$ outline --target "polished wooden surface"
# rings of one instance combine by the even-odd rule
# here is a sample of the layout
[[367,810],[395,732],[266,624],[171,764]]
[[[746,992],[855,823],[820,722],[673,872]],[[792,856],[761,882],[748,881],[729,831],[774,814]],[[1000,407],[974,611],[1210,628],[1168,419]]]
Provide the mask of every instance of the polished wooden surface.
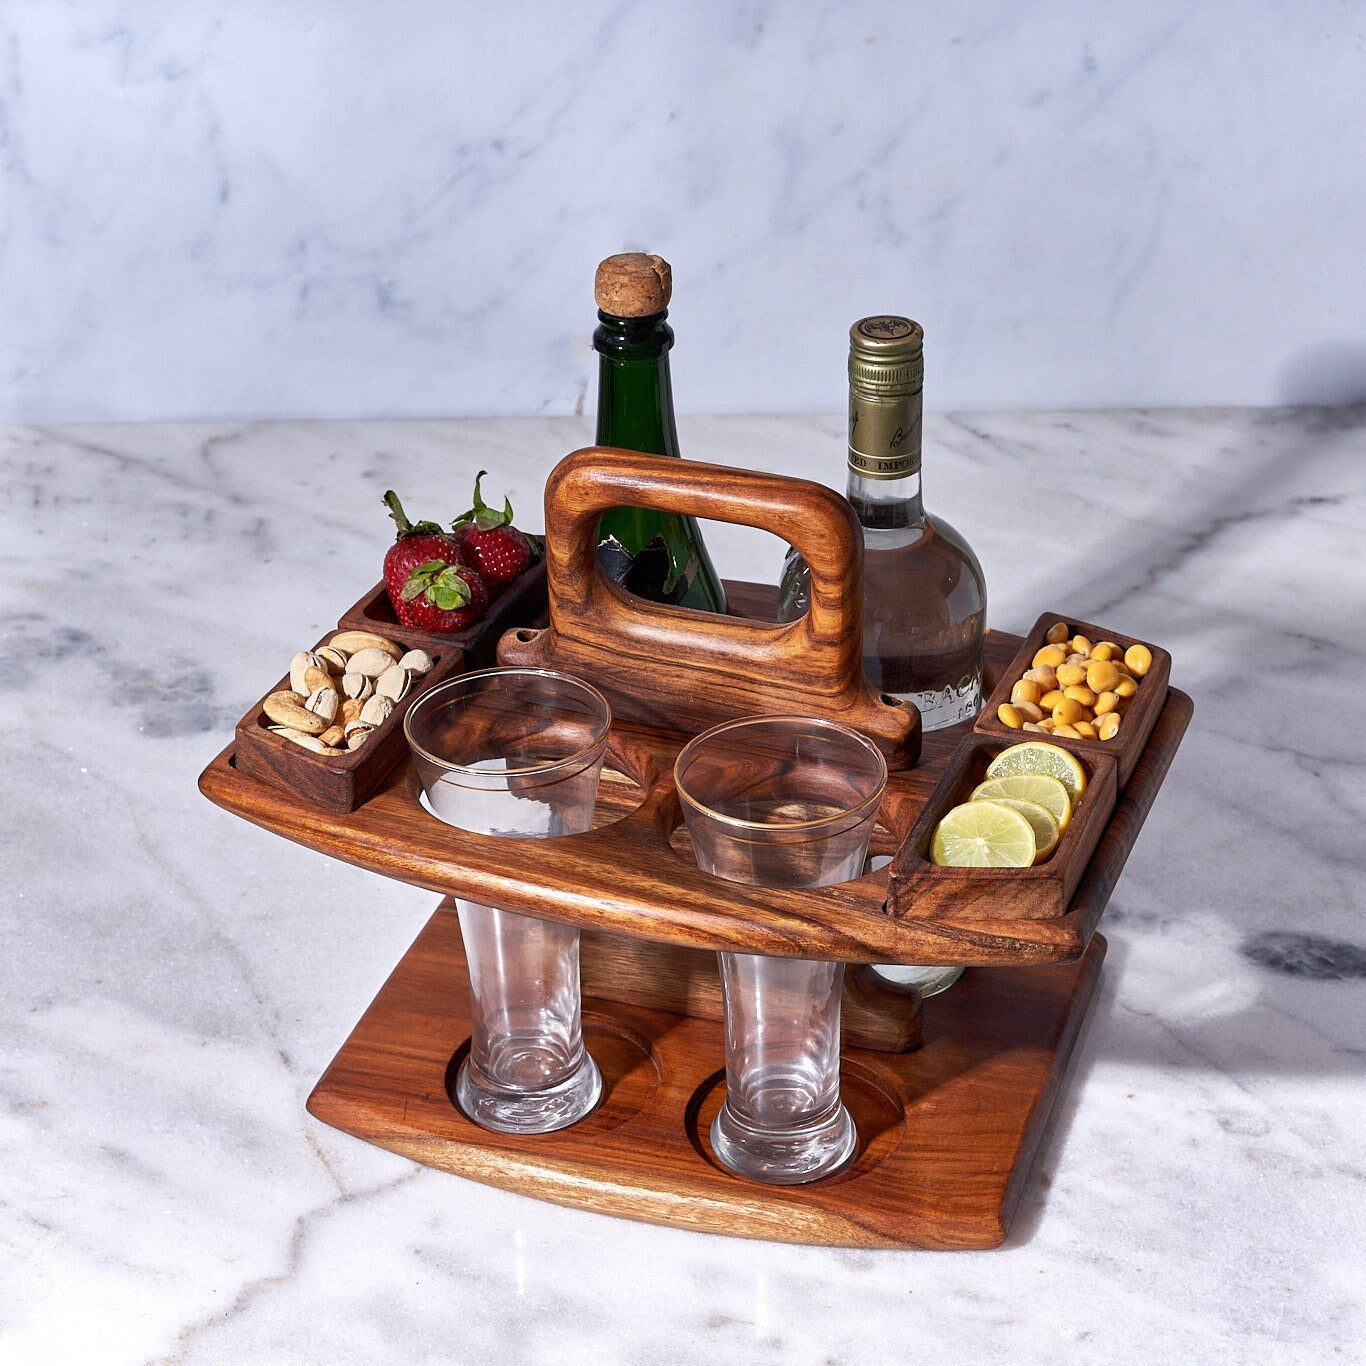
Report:
[[[1176,751],[1192,712],[1189,698],[1174,690],[1064,916],[989,920],[926,914],[894,892],[889,914],[886,870],[834,887],[797,891],[726,884],[699,871],[677,832],[681,822],[671,777],[672,759],[686,737],[620,726],[613,729],[608,761],[626,777],[620,788],[608,787],[608,818],[629,813],[586,834],[549,841],[529,841],[472,835],[441,824],[421,806],[411,763],[398,768],[366,803],[349,815],[315,809],[239,771],[229,747],[201,774],[200,789],[214,802],[252,822],[327,854],[440,894],[463,896],[593,929],[619,931],[684,946],[876,963],[1001,965],[1069,961],[1082,953]],[[941,777],[967,727],[955,727],[925,735],[921,764],[891,777],[882,812],[886,853],[904,837]],[[988,665],[993,674],[1016,650],[1019,638],[988,632]],[[754,589],[749,600],[761,607],[764,590]]]
[[1047,858],[1028,868],[940,868],[929,861],[929,849],[935,826],[952,807],[969,800],[994,757],[1018,741],[979,735],[966,737],[949,761],[939,785],[922,808],[890,866],[889,906],[894,914],[949,915],[957,919],[981,918],[990,920],[1055,917],[1066,913],[1113,810],[1117,799],[1115,759],[1093,750],[1078,756],[1086,776],[1086,788],[1054,850]]
[[[1103,752],[1117,762],[1119,788],[1127,786],[1166,704],[1172,659],[1168,651],[1149,642],[1059,613],[1047,612],[1041,614],[1023,641],[1015,658],[1005,667],[973,727],[980,734],[1020,739],[1045,738],[1081,756]],[[1109,741],[1053,736],[1039,736],[1006,727],[997,717],[998,706],[1009,701],[1012,687],[1031,666],[1034,655],[1045,643],[1046,631],[1058,621],[1068,623],[1073,635],[1080,634],[1093,642],[1112,641],[1126,648],[1140,642],[1151,650],[1152,662],[1124,714],[1119,733]]]
[[[880,695],[865,677],[862,664],[862,531],[847,500],[821,485],[777,475],[606,448],[587,448],[564,458],[547,481],[545,498],[549,625],[509,632],[498,645],[501,664],[561,669],[591,682],[605,693],[622,721],[695,734],[736,716],[772,713],[802,714],[841,721],[875,739],[894,768],[913,764],[919,751],[920,721],[915,707]],[[797,547],[810,568],[810,607],[805,616],[787,624],[705,614],[643,601],[608,581],[597,566],[597,523],[602,512],[623,504],[758,527]]]
[[[468,1039],[467,982],[456,916],[447,906],[435,914],[333,1060],[309,1100],[309,1112],[330,1125],[420,1162],[495,1186],[578,1208],[694,1230],[791,1242],[874,1248],[990,1248],[1006,1235],[1096,982],[1105,945],[1096,935],[1081,962],[1053,967],[971,971],[951,990],[926,1002],[923,1049],[901,1054],[846,1048],[842,1056],[842,1092],[860,1133],[854,1164],[838,1175],[803,1187],[764,1187],[734,1176],[716,1164],[709,1147],[709,1126],[724,1096],[723,1039],[719,1023],[585,996],[585,1035],[606,1080],[603,1102],[585,1121],[558,1133],[529,1138],[494,1134],[472,1124],[449,1099],[448,1087]],[[585,948],[585,975],[601,979],[591,960],[592,940]]]

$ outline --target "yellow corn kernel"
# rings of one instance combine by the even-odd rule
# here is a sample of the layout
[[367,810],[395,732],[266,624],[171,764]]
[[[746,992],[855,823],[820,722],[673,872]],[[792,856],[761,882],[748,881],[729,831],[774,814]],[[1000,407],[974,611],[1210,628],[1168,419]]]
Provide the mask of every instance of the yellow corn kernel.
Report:
[[1051,712],[1063,699],[1063,693],[1061,689],[1054,688],[1042,695],[1039,704],[1045,711]]
[[1077,701],[1083,708],[1092,709],[1096,701],[1096,693],[1084,685],[1077,684],[1064,688],[1064,697]]
[[1032,663],[1034,668],[1049,667],[1055,669],[1065,661],[1066,653],[1061,646],[1049,644],[1043,647],[1033,657]]
[[1131,677],[1122,676],[1115,685],[1113,691],[1122,699],[1130,698],[1136,693],[1138,686],[1137,681]]
[[1052,718],[1060,725],[1070,725],[1082,717],[1084,709],[1081,703],[1071,698],[1064,696],[1052,709]]
[[1055,737],[1060,736],[1068,738],[1083,738],[1078,730],[1069,724],[1057,724],[1052,733]]
[[1027,679],[1022,679],[1013,686],[1010,699],[1012,703],[1026,702],[1035,704],[1039,702],[1044,690],[1039,682]]
[[1071,634],[1070,629],[1065,622],[1057,622],[1048,629],[1045,639],[1048,644],[1063,644],[1068,640]]
[[1094,661],[1109,662],[1119,651],[1119,647],[1112,642],[1101,642],[1093,646],[1090,657]]
[[1098,733],[1096,727],[1090,722],[1083,720],[1079,720],[1072,725],[1082,739],[1094,740],[1098,738]]
[[1013,704],[1025,720],[1036,723],[1043,719],[1044,713],[1039,705],[1026,701],[1020,701]]
[[1094,708],[1097,718],[1117,710],[1120,700],[1118,694],[1113,691],[1103,691],[1097,697]]
[[1016,707],[1009,704],[1000,704],[997,710],[997,718],[1003,724],[1013,729],[1021,728],[1024,719]]
[[1099,693],[1113,689],[1115,685],[1121,676],[1111,663],[1107,661],[1099,661],[1093,659],[1086,669],[1086,683],[1094,692]]
[[1118,712],[1110,712],[1101,718],[1098,729],[1099,739],[1104,740],[1110,740],[1116,735],[1120,728],[1121,718]]
[[1089,639],[1079,634],[1074,636],[1071,642],[1071,650],[1086,657],[1090,656],[1092,649],[1092,643]]
[[1057,683],[1063,688],[1083,682],[1087,676],[1087,668],[1081,663],[1065,663],[1056,670]]
[[1151,666],[1152,658],[1151,651],[1145,646],[1141,644],[1135,644],[1127,649],[1124,656],[1125,662],[1131,673],[1139,677],[1143,677]]

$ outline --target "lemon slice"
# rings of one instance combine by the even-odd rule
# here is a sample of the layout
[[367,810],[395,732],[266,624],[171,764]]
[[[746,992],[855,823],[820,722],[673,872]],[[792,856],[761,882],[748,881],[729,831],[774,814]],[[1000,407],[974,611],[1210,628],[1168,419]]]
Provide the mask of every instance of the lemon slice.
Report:
[[941,819],[934,832],[930,852],[933,863],[940,866],[984,868],[997,867],[1028,867],[1034,860],[1037,846],[1033,828],[1023,815],[999,803],[988,801],[973,801],[953,808]]
[[991,763],[986,772],[987,779],[1027,773],[1051,776],[1062,783],[1074,805],[1079,801],[1086,787],[1086,779],[1084,769],[1074,755],[1061,747],[1044,742],[1031,741],[1013,745],[1000,752]]
[[1035,863],[1041,862],[1051,853],[1058,843],[1060,832],[1058,823],[1051,813],[1036,802],[1010,797],[997,797],[992,800],[1019,812],[1030,824],[1034,831],[1036,842]]
[[1045,775],[1025,773],[991,778],[978,786],[971,794],[970,801],[989,800],[1006,797],[1035,802],[1051,814],[1057,822],[1060,832],[1065,831],[1071,819],[1071,802],[1066,789],[1058,779]]

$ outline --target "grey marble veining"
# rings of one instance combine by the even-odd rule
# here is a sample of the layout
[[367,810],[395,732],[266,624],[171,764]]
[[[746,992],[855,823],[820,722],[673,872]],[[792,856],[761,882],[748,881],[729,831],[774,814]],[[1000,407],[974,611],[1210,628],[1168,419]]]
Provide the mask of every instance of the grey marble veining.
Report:
[[[510,1361],[848,1363],[928,1351],[961,1361],[1361,1361],[1366,1333],[1366,1099],[1365,739],[1356,721],[1365,653],[1366,411],[1343,410],[1099,411],[930,417],[926,437],[926,503],[969,535],[988,575],[991,623],[1019,631],[1049,607],[1167,644],[1197,716],[1105,917],[1111,951],[1090,1027],[1007,1248],[991,1254],[858,1253],[754,1243],[660,1229],[552,1207],[426,1170],[316,1124],[302,1108],[313,1082],[432,909],[433,897],[328,861],[230,818],[197,796],[194,778],[281,665],[375,579],[389,531],[379,493],[396,486],[411,511],[450,515],[467,505],[474,470],[489,467],[529,525],[554,460],[592,436],[584,418],[0,429],[0,669],[5,781],[0,790],[5,937],[0,976],[0,1360],[17,1363]],[[682,418],[687,453],[840,482],[841,417]],[[717,526],[708,536],[719,567],[737,577],[775,578],[781,549],[770,537]]]
[[1366,278],[1359,265],[1366,151],[1360,6],[1324,0],[1277,6],[1154,0],[1136,6],[961,0],[957,4],[579,1],[570,17],[552,4],[277,5],[163,0],[9,0],[0,22],[0,421],[568,413],[582,408],[591,373],[593,266],[616,250],[658,250],[675,266],[678,386],[693,411],[835,410],[843,403],[843,352],[849,324],[870,312],[907,312],[924,323],[931,352],[930,402],[953,408],[1358,401],[1366,396]]

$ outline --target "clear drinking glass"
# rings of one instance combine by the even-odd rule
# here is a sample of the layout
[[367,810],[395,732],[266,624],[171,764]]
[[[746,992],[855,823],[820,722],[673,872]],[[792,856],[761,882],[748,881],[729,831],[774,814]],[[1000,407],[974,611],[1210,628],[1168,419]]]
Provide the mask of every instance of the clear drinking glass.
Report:
[[[682,750],[675,765],[675,779],[699,868],[727,880],[773,887],[816,887],[860,876],[887,774],[883,757],[869,739],[837,723],[801,717],[769,716],[727,722],[697,737]],[[840,1010],[844,969],[843,963],[723,952],[719,955],[725,1005],[726,1099],[710,1133],[716,1158],[737,1173],[768,1184],[797,1184],[831,1173],[852,1157],[858,1136],[839,1092]]]
[[[467,674],[425,693],[409,710],[403,723],[430,811],[446,824],[484,835],[551,838],[589,830],[610,726],[609,704],[593,687],[567,675],[537,669],[496,669]],[[590,1112],[601,1094],[602,1079],[582,1040],[578,929],[462,899],[456,903],[470,972],[472,1045],[456,1079],[456,1100],[478,1124],[500,1132],[543,1133],[566,1127]]]

